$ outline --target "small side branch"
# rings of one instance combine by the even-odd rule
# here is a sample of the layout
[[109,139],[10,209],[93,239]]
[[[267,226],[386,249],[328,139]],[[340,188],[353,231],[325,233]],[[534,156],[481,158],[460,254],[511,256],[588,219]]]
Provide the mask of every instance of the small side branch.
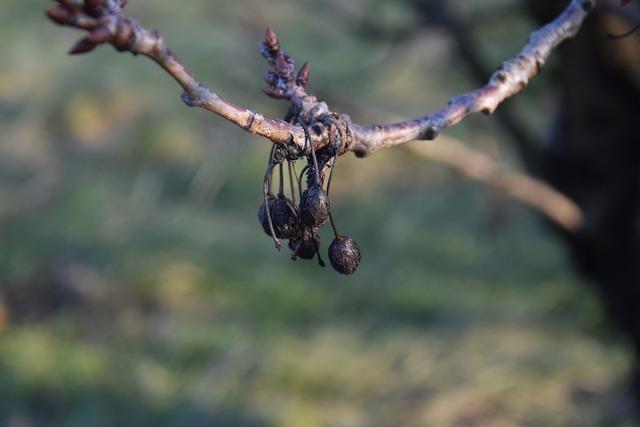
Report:
[[575,202],[546,183],[529,175],[513,171],[504,170],[493,158],[483,152],[471,149],[455,139],[444,137],[440,144],[431,144],[411,145],[410,149],[415,155],[444,164],[460,172],[469,178],[480,182],[501,192],[505,195],[526,205],[540,212],[556,225],[569,232],[575,232],[583,226],[583,212]]
[[381,148],[385,148],[415,140],[433,140],[444,130],[457,124],[470,115],[479,112],[490,114],[506,99],[523,91],[528,84],[541,70],[555,48],[564,41],[576,35],[590,12],[595,8],[595,0],[572,0],[564,12],[552,22],[532,34],[528,43],[517,57],[506,62],[495,72],[486,86],[472,92],[454,97],[446,108],[432,114],[414,120],[401,122],[389,125],[354,126],[354,151],[361,156],[367,155]]

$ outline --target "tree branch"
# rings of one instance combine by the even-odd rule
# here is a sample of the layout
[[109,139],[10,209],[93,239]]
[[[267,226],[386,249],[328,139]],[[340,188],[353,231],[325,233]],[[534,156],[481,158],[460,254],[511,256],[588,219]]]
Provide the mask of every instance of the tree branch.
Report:
[[266,138],[275,143],[282,144],[293,143],[304,148],[305,140],[303,130],[284,121],[267,118],[259,113],[236,105],[224,99],[201,83],[183,64],[179,59],[168,47],[158,32],[149,30],[143,27],[135,20],[121,13],[127,0],[87,0],[81,5],[72,0],[58,0],[59,6],[47,10],[48,17],[59,24],[89,31],[89,35],[78,42],[69,53],[79,54],[91,51],[99,44],[110,43],[119,51],[128,51],[135,55],[141,54],[153,60],[178,82],[184,91],[182,98],[187,105],[206,109],[232,122],[249,132]]
[[[332,113],[327,105],[305,91],[309,69],[306,63],[296,75],[294,60],[280,49],[280,44],[272,31],[268,30],[261,51],[273,69],[266,76],[269,87],[264,92],[271,97],[290,100],[291,108],[287,120],[278,120],[265,117],[259,113],[236,105],[224,99],[201,83],[182,63],[168,47],[158,32],[148,30],[122,12],[127,0],[86,0],[81,4],[73,0],[57,0],[58,6],[48,10],[47,14],[55,23],[89,31],[89,35],[79,41],[71,51],[72,55],[88,52],[100,44],[109,43],[119,50],[147,56],[159,65],[180,84],[184,91],[182,98],[187,105],[204,108],[221,116],[251,133],[262,136],[277,144],[283,144],[295,149],[295,156],[301,157],[311,149],[317,150],[326,146],[335,144],[336,134],[340,134],[340,155],[351,150],[361,157],[380,149],[415,140],[431,140],[444,130],[458,123],[471,114],[479,112],[492,113],[506,99],[522,91],[533,77],[537,75],[554,49],[562,42],[576,34],[589,13],[595,6],[595,0],[572,0],[566,10],[554,21],[531,35],[529,42],[517,57],[504,63],[485,87],[453,98],[445,109],[418,119],[382,126],[378,125],[362,126],[352,123],[348,115]],[[304,127],[310,128],[310,141],[306,140]]]
[[501,192],[507,196],[537,210],[562,229],[569,232],[575,232],[583,226],[583,213],[576,203],[548,184],[527,174],[505,170],[495,159],[483,152],[471,149],[461,142],[449,137],[444,137],[440,144],[431,144],[409,145],[410,150],[418,156],[447,165],[470,178],[480,182]]
[[564,12],[552,22],[531,35],[528,43],[517,57],[506,62],[495,72],[486,86],[472,92],[454,97],[446,108],[421,118],[383,126],[369,126],[363,127],[354,125],[355,146],[362,156],[381,148],[385,148],[415,140],[433,140],[444,130],[457,124],[471,114],[481,112],[491,115],[504,100],[523,91],[527,85],[540,71],[555,48],[561,43],[577,34],[587,16],[595,6],[595,0],[572,0]]

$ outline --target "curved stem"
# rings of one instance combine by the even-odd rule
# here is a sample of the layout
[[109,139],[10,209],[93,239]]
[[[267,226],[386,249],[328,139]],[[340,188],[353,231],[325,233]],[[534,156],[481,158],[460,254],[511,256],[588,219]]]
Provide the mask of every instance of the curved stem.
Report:
[[310,147],[310,153],[313,164],[315,170],[316,180],[316,185],[320,187],[321,181],[319,168],[315,151],[311,141],[311,136],[307,125],[303,123],[301,125],[304,131],[306,139]]
[[284,179],[283,175],[284,175],[283,165],[281,162],[279,165],[279,191],[278,196],[284,196]]
[[267,170],[265,174],[263,185],[263,193],[265,209],[266,214],[270,232],[276,248],[279,251],[282,245],[276,235],[273,225],[270,209],[269,202],[269,197],[271,194],[271,178],[274,167],[275,166],[273,160],[276,147],[275,144],[272,147]]
[[299,196],[301,200],[302,198],[302,193],[303,195],[302,186],[302,180],[305,174],[309,167],[307,164],[302,170],[298,178],[298,182]]
[[482,88],[452,98],[447,107],[436,112],[416,119],[385,125],[358,126],[354,124],[352,128],[354,141],[350,149],[362,157],[381,148],[385,148],[415,140],[433,140],[444,130],[457,124],[470,115],[479,112],[490,114],[506,99],[523,91],[527,85],[541,70],[556,47],[564,41],[576,35],[587,17],[596,4],[596,0],[572,0],[564,12],[553,21],[532,34],[527,44],[516,57],[503,63],[501,67],[494,73],[487,85]]
[[293,169],[292,163],[291,161],[287,161],[288,169],[289,181],[290,189],[292,197],[292,202],[295,206],[296,202],[296,196],[295,194],[296,190],[295,188],[293,175],[294,173],[292,169]]

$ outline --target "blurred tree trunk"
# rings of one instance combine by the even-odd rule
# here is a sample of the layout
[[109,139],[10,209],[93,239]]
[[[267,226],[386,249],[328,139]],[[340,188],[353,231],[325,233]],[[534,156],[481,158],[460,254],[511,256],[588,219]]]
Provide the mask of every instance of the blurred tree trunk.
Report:
[[[553,129],[550,142],[542,151],[537,160],[541,164],[536,168],[542,177],[579,204],[584,211],[586,219],[585,229],[577,234],[563,234],[580,272],[594,283],[604,302],[610,316],[629,337],[636,353],[636,367],[640,365],[640,255],[640,89],[632,79],[631,70],[623,57],[616,54],[617,45],[628,41],[612,41],[606,37],[608,17],[604,11],[598,11],[589,20],[577,39],[561,47],[554,59],[559,62],[554,77],[561,112]],[[563,6],[563,2],[541,2],[537,0],[527,0],[528,9],[537,20],[546,22],[558,14]],[[636,369],[633,386],[636,396],[640,397],[640,370]]]
[[[560,112],[545,144],[538,143],[511,112],[508,103],[497,110],[497,120],[511,136],[528,172],[543,179],[578,203],[585,215],[585,228],[576,234],[558,228],[554,229],[566,244],[578,271],[596,287],[610,317],[629,338],[635,352],[636,366],[632,384],[634,394],[640,404],[640,88],[632,76],[632,65],[640,56],[637,39],[612,40],[607,37],[613,17],[601,6],[588,20],[578,36],[562,46],[553,56],[555,72],[550,71]],[[448,29],[473,79],[480,85],[484,85],[492,70],[485,62],[470,32],[469,22],[463,22],[451,9],[450,4],[442,0],[407,0],[418,14],[420,25],[439,25]],[[552,21],[566,6],[566,2],[526,0],[527,11],[540,25]],[[623,43],[635,43],[629,51],[637,52],[635,58],[624,58]]]

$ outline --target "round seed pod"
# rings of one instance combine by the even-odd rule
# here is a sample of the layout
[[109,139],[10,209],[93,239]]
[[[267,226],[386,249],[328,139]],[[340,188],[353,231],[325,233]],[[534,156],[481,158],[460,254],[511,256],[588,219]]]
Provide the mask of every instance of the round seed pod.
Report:
[[317,228],[323,225],[328,218],[330,210],[330,206],[328,197],[325,191],[320,186],[312,186],[304,191],[300,204],[300,216],[302,223],[310,227]]
[[357,269],[361,260],[361,254],[357,243],[352,239],[347,236],[341,236],[333,240],[328,251],[329,260],[333,268],[338,272],[345,275],[352,275]]
[[272,217],[272,222],[275,230],[275,224],[273,221],[273,209],[276,198],[273,194],[269,194],[266,201],[263,202],[259,210],[258,217],[264,231],[269,237],[271,234],[267,212],[267,208],[266,210],[267,204]]
[[299,218],[298,211],[293,202],[283,195],[278,195],[270,209],[273,224],[276,237],[284,239],[293,239],[298,235],[299,223]]
[[309,227],[303,227],[301,235],[298,239],[291,239],[289,242],[290,249],[294,252],[293,259],[300,258],[309,260],[314,258],[315,254],[318,252],[320,245],[320,237],[317,231]]

